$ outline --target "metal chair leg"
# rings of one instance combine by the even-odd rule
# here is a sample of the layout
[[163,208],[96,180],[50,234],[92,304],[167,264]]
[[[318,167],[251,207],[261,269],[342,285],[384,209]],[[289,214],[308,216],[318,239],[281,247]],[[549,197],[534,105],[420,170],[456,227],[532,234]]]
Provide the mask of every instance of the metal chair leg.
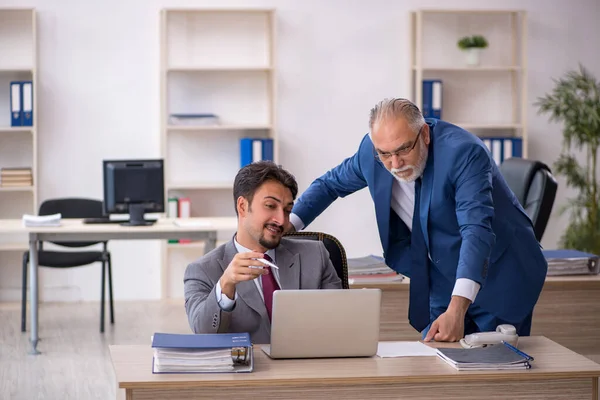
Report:
[[105,320],[104,316],[105,298],[105,262],[102,262],[102,267],[101,288],[101,302],[100,323],[100,332],[104,334],[104,324]]
[[114,324],[114,315],[113,298],[113,294],[112,275],[112,271],[110,255],[108,257],[108,276],[109,294],[110,316],[110,320],[111,324]]
[[27,304],[26,300],[27,292],[27,273],[28,261],[26,257],[24,256],[22,268],[22,292],[21,315],[21,331],[26,333],[26,310]]

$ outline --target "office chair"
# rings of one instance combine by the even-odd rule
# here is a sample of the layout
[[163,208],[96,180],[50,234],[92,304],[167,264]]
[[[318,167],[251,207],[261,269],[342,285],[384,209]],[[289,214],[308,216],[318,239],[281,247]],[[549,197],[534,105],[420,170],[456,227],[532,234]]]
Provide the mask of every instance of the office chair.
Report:
[[[105,288],[105,272],[108,271],[109,302],[110,310],[110,323],[114,324],[111,258],[110,253],[107,249],[107,242],[50,242],[61,246],[75,248],[91,246],[99,243],[103,243],[103,251],[49,251],[43,249],[43,242],[40,242],[38,252],[38,263],[39,267],[68,268],[88,265],[97,262],[102,263],[100,333],[104,332]],[[75,198],[63,198],[44,201],[40,206],[39,215],[47,215],[61,213],[63,218],[78,218],[103,217],[103,202],[98,200]],[[23,276],[21,320],[21,331],[26,332],[26,303],[27,281],[27,269],[29,261],[29,252],[24,252],[23,257]]]
[[317,240],[323,242],[327,250],[328,250],[330,259],[336,271],[342,282],[342,289],[349,289],[348,278],[348,267],[345,249],[336,237],[332,236],[332,235],[320,232],[309,232],[301,231],[299,232],[291,232],[286,234],[285,237],[297,240]]
[[538,241],[541,241],[551,213],[557,190],[558,185],[548,166],[539,161],[519,158],[511,158],[504,161],[500,166],[500,171],[508,185],[515,195],[522,206],[533,222],[535,235]]

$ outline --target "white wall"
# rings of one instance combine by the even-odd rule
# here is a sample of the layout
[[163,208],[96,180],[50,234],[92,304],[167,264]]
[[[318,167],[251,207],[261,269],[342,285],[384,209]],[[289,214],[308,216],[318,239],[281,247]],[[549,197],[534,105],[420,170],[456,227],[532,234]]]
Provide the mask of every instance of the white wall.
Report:
[[[87,196],[101,198],[101,161],[105,158],[159,157],[159,9],[167,7],[275,7],[278,14],[278,122],[281,162],[298,177],[301,192],[318,176],[352,154],[366,131],[369,109],[384,96],[409,96],[409,11],[420,7],[497,8],[500,2],[475,0],[436,1],[346,0],[219,1],[115,0],[91,1],[69,0],[0,0],[0,6],[30,6],[38,9],[39,55],[39,200],[62,196]],[[529,79],[528,96],[530,103],[552,88],[552,79],[581,62],[600,78],[600,6],[598,0],[518,0],[505,0],[501,7],[528,10],[528,49]],[[112,242],[116,299],[154,299],[160,296],[160,247],[158,242]],[[381,252],[374,217],[373,206],[367,192],[363,191],[333,204],[310,228],[331,232],[343,242],[350,257]],[[99,298],[99,267],[93,266],[65,271],[41,271],[44,300],[91,300]],[[531,106],[528,114],[530,155],[551,165],[560,153],[561,127],[550,123]],[[0,254],[0,300],[17,299],[20,288],[20,255]],[[553,216],[542,243],[547,247],[555,246],[567,219]],[[561,204],[568,194],[562,179],[556,203]]]

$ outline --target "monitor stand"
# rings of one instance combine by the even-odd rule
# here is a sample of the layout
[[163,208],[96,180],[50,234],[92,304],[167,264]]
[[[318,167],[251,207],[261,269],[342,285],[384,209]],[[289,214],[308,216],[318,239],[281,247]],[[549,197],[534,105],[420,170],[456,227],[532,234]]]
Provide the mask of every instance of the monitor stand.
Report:
[[130,215],[129,221],[121,224],[123,226],[147,226],[152,225],[157,221],[150,221],[144,219],[145,208],[143,204],[129,204],[129,217]]

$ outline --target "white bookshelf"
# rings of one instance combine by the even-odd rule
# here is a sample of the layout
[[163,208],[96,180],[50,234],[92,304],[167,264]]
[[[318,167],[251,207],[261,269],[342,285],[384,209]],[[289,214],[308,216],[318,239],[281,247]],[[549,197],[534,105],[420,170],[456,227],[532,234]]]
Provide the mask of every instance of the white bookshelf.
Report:
[[[38,202],[37,159],[37,97],[38,99],[36,11],[31,8],[0,8],[0,168],[7,168],[24,167],[31,168],[33,181],[33,185],[25,187],[0,187],[0,218],[20,218],[25,213],[36,213]],[[33,81],[33,126],[24,126],[12,127],[10,117],[10,85],[11,81]],[[0,237],[0,252],[11,251],[22,251],[27,249],[27,238],[14,236],[8,237]]]
[[[443,87],[442,119],[462,127],[481,137],[489,136],[522,138],[523,157],[527,157],[528,150],[527,133],[527,105],[526,12],[519,10],[495,10],[423,9],[411,13],[411,66],[412,100],[421,108],[423,100],[422,83],[423,79],[441,79]],[[481,53],[481,65],[467,67],[464,54],[457,46],[458,39],[467,35],[483,35],[490,45]]]
[[[271,9],[165,9],[161,11],[160,48],[161,122],[161,145],[165,166],[165,198],[185,197],[191,200],[191,215],[195,217],[235,217],[232,185],[236,174],[240,167],[240,139],[246,137],[273,139],[274,157],[278,161],[278,144],[276,130],[276,91],[274,54],[275,32],[275,12]],[[182,274],[187,263],[203,254],[203,244],[165,244],[163,250],[162,297],[183,297]],[[170,125],[169,114],[210,113],[219,116],[220,124],[208,126]],[[220,232],[218,238],[219,244],[230,239],[234,232]]]

